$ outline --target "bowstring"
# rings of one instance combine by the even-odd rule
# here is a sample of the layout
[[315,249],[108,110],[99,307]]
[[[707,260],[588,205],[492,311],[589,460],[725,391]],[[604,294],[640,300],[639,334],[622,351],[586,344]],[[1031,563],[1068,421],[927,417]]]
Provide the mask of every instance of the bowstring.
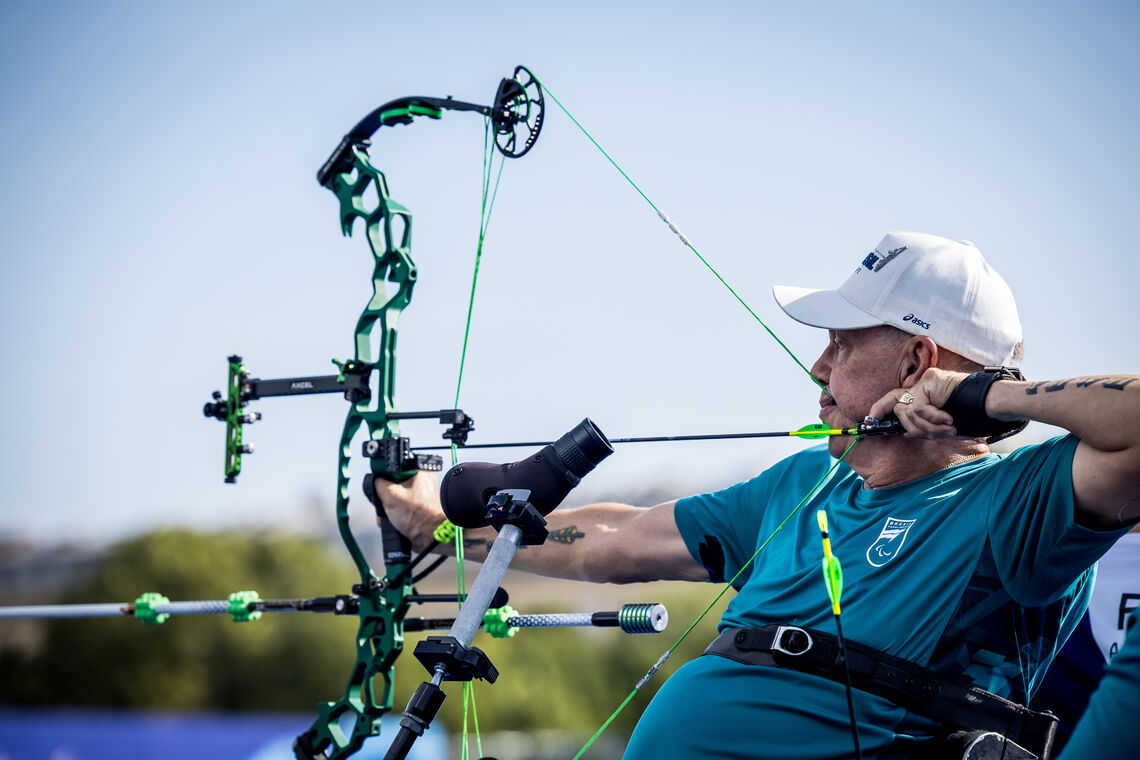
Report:
[[[484,152],[482,164],[481,201],[481,215],[468,305],[453,407],[458,410],[469,340],[482,253],[491,215],[506,159],[500,154],[498,172],[494,172],[494,159],[498,152],[494,148],[494,140],[490,119],[488,115],[485,119]],[[469,713],[474,732],[477,753],[481,758],[483,754],[474,693],[473,680],[464,681],[462,692],[462,730],[460,758],[466,760],[469,756],[468,737]],[[454,538],[456,561],[456,579],[459,598],[458,607],[462,607],[462,599],[466,592],[465,563],[462,528],[456,526]],[[451,447],[452,468],[458,465],[458,445],[453,441]],[[493,187],[490,180],[494,173],[495,179]]]
[[610,155],[550,90],[546,83],[535,78],[545,93],[573,123],[646,202],[666,225],[715,277],[768,334],[824,393],[831,397],[830,392],[811,372],[744,299],[711,264],[708,260],[690,241],[617,162]]
[[656,662],[616,709],[572,759],[579,760],[641,690],[678,647],[726,594],[733,585],[784,527],[820,490],[830,479],[841,463],[860,440],[861,436],[856,436],[844,452],[836,459],[828,470],[804,496],[763,542],[730,580],[726,582],[722,589],[666,652]]
[[[649,197],[562,103],[546,84],[534,78],[561,110],[634,189],[678,238],[701,262],[782,349],[828,397],[832,397],[828,389],[811,372],[808,368],[776,334],[669,218]],[[851,443],[825,474],[765,540],[738,572],[689,626],[677,641],[658,660],[610,716],[575,756],[573,760],[579,760],[631,701],[684,640],[723,597],[739,577],[753,562],[791,518],[813,497],[832,475],[861,437],[856,435]]]

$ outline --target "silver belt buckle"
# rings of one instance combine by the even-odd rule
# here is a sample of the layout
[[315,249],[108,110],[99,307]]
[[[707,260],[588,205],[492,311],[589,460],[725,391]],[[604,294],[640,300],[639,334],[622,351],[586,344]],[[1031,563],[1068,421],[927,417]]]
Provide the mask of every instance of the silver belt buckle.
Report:
[[802,628],[795,626],[779,626],[776,631],[772,645],[772,651],[778,652],[792,656],[800,656],[806,653],[813,647],[814,643],[809,633]]

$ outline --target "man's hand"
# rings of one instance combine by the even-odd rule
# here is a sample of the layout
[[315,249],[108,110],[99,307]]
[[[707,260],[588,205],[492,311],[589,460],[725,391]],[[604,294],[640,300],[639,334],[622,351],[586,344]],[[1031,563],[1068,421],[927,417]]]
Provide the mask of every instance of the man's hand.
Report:
[[445,519],[439,496],[439,485],[435,476],[428,472],[420,472],[410,479],[397,483],[380,478],[374,478],[374,490],[389,519],[399,532],[409,538],[415,551],[420,551],[427,547],[433,539],[432,533]]
[[967,373],[949,371],[931,367],[926,370],[912,387],[892,390],[872,405],[868,415],[881,420],[893,413],[901,422],[909,435],[930,439],[952,437],[957,434],[951,415],[941,409],[957,385],[966,377]]

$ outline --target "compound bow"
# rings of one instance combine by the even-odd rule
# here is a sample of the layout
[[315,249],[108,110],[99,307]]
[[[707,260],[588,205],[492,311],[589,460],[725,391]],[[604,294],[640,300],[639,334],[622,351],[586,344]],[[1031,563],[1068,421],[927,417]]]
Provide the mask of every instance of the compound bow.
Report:
[[[453,446],[463,445],[474,426],[472,418],[460,409],[419,412],[398,412],[395,402],[395,364],[398,318],[410,302],[418,271],[410,255],[411,213],[390,196],[385,176],[372,164],[367,151],[372,135],[382,127],[410,123],[417,117],[440,118],[444,111],[473,111],[486,117],[498,152],[508,158],[520,158],[532,148],[541,130],[544,108],[542,87],[527,68],[518,65],[511,77],[502,79],[490,107],[446,98],[413,96],[390,101],[371,112],[349,131],[317,174],[317,180],[338,198],[341,233],[350,236],[356,220],[361,218],[374,259],[373,295],[356,323],[354,357],[343,362],[333,360],[339,370],[337,375],[266,380],[251,377],[240,356],[229,356],[228,395],[216,392],[203,414],[226,422],[225,477],[232,484],[241,471],[242,455],[253,452],[252,444],[243,442],[243,427],[261,418],[246,405],[260,397],[341,392],[350,403],[339,446],[336,516],[340,534],[361,576],[351,596],[336,597],[343,610],[359,616],[355,661],[342,698],[319,705],[317,719],[293,744],[299,760],[346,758],[362,747],[363,741],[380,733],[380,718],[393,707],[393,666],[403,649],[408,610],[412,603],[426,600],[414,592],[413,583],[436,566],[414,577],[411,570],[441,541],[452,540],[457,529],[445,523],[432,546],[412,558],[409,541],[396,530],[370,493],[374,476],[402,482],[419,470],[442,470],[441,457],[416,452],[399,430],[399,420],[435,418],[449,426],[442,436]],[[381,526],[384,575],[373,570],[350,528],[348,508],[352,441],[363,427],[368,431],[362,454],[370,460],[372,473],[364,479],[365,492],[373,503]],[[639,605],[612,619],[627,632],[658,632],[664,627],[665,613],[661,605]],[[416,629],[440,627],[449,621],[417,621]],[[458,595],[439,595],[431,601],[463,601],[462,586]],[[370,209],[364,197],[373,188],[380,201]],[[503,617],[512,611],[497,613],[510,623],[526,622],[526,617]],[[372,374],[376,372],[377,397],[373,405]],[[504,626],[489,622],[487,630],[502,631]],[[505,601],[497,594],[495,607]]]
[[[411,477],[416,470],[442,470],[440,456],[413,453],[399,429],[400,419],[433,417],[450,426],[444,437],[454,443],[463,443],[474,422],[459,409],[430,412],[398,412],[395,400],[395,361],[399,315],[410,303],[418,272],[410,254],[411,212],[391,198],[385,175],[373,166],[367,151],[372,135],[382,127],[411,123],[418,116],[439,120],[445,111],[473,111],[489,119],[498,151],[505,157],[519,158],[532,148],[542,127],[543,107],[542,89],[526,67],[518,66],[511,77],[502,80],[490,106],[442,98],[412,96],[391,101],[370,112],[350,130],[317,173],[317,180],[337,196],[342,234],[350,237],[356,220],[361,218],[374,259],[373,294],[357,321],[354,337],[354,358],[338,363],[338,375],[269,381],[252,379],[239,356],[229,357],[228,395],[205,406],[204,414],[226,421],[226,481],[234,482],[241,469],[242,453],[252,453],[252,445],[243,443],[243,426],[261,417],[246,410],[247,403],[262,396],[341,392],[350,403],[339,446],[336,516],[340,535],[358,570],[360,582],[352,588],[359,622],[355,660],[342,698],[320,705],[315,723],[294,742],[297,758],[344,758],[356,752],[366,739],[379,734],[381,716],[392,708],[393,666],[403,649],[404,622],[414,591],[409,540],[397,532],[377,504],[382,536],[384,575],[375,572],[350,529],[348,507],[352,440],[363,426],[369,434],[362,453],[370,459],[373,476],[400,481]],[[373,188],[380,201],[369,209],[364,195]],[[375,405],[370,388],[373,372],[377,375]]]

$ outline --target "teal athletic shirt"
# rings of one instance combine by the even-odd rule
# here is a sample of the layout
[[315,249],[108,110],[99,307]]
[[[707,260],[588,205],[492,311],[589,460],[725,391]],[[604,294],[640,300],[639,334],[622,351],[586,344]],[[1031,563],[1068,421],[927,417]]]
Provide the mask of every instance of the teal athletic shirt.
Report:
[[[718,629],[782,623],[836,631],[821,570],[822,544],[815,512],[826,508],[833,551],[843,564],[842,617],[845,637],[954,677],[967,676],[974,685],[1024,704],[1086,608],[1098,557],[1129,529],[1100,533],[1075,524],[1071,466],[1078,439],[1069,435],[1005,455],[989,454],[895,487],[869,490],[845,463],[793,517],[734,583],[738,592],[723,614]],[[625,758],[775,758],[785,760],[853,757],[853,746],[844,687],[839,683],[787,669],[747,665],[707,654],[683,665],[663,686],[642,715],[627,748]],[[732,578],[833,464],[825,445],[789,457],[755,478],[723,490],[678,500],[674,517],[689,550],[717,583]],[[929,722],[867,692],[852,691],[864,757],[907,757],[929,740]]]

